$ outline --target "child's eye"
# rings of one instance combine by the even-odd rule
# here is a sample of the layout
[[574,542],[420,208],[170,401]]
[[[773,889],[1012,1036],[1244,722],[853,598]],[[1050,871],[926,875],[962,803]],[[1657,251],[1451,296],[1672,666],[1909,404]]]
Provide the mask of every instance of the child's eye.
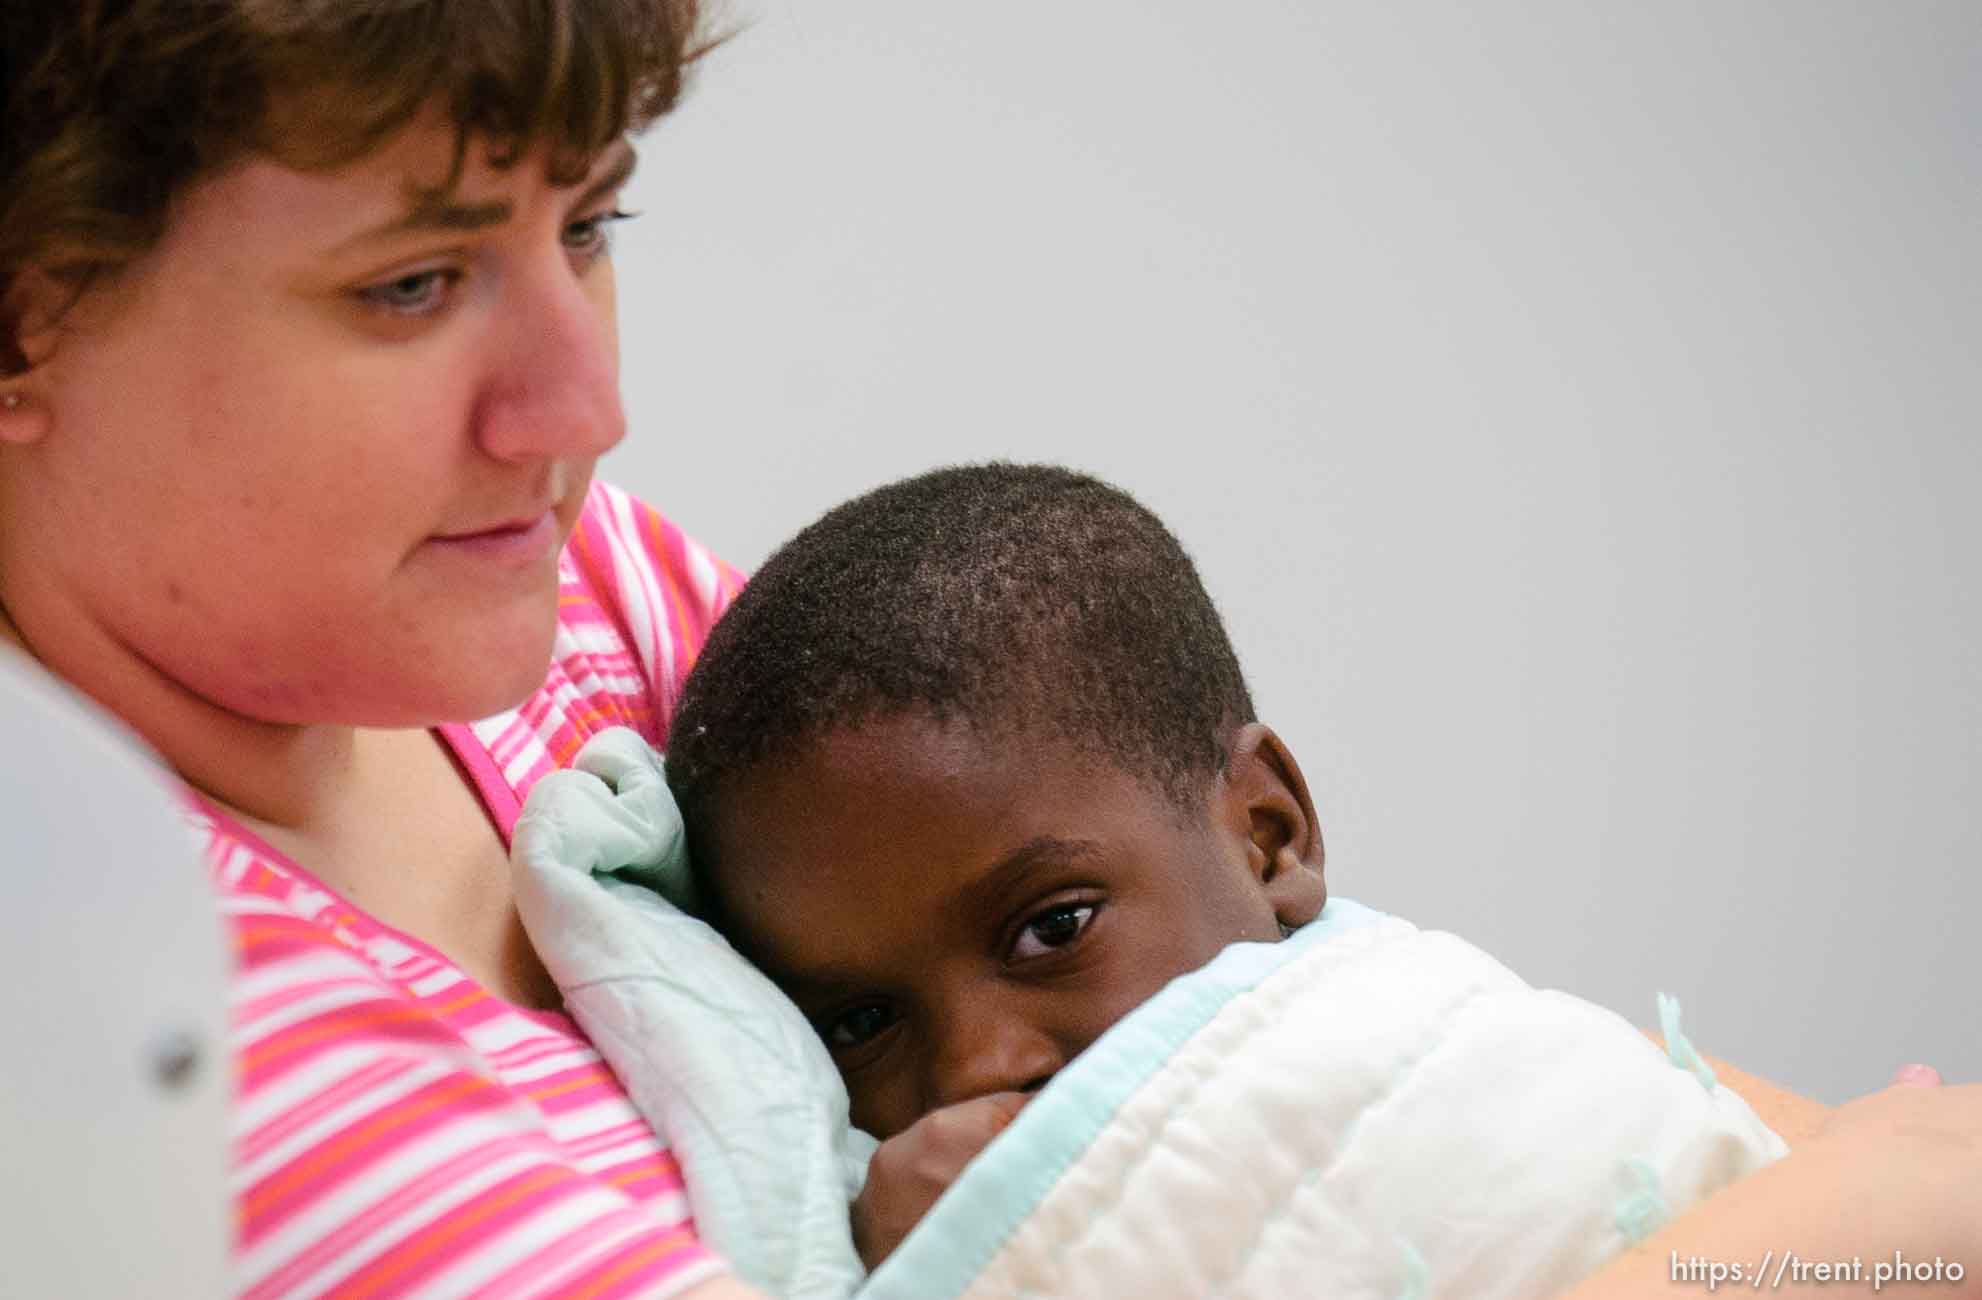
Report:
[[420,316],[434,313],[446,304],[450,292],[460,278],[460,271],[450,268],[434,268],[407,273],[359,290],[358,297],[367,304],[394,315]]
[[1052,950],[1062,948],[1079,938],[1091,922],[1098,908],[1091,903],[1064,903],[1047,908],[1026,921],[1014,942],[1011,954],[1013,961],[1043,956]]
[[564,233],[564,242],[567,249],[582,260],[591,261],[610,254],[612,240],[611,224],[632,219],[637,214],[614,208],[574,222],[567,226]]
[[845,1010],[821,1021],[818,1030],[830,1050],[841,1051],[862,1047],[884,1033],[896,1023],[897,1017],[892,1008],[883,1003],[868,1003]]

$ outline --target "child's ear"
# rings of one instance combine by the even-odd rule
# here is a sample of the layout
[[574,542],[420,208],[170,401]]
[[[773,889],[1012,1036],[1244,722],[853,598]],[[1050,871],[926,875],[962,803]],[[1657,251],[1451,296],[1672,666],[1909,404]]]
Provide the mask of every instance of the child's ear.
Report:
[[1297,927],[1314,920],[1327,899],[1324,871],[1324,848],[1312,800],[1305,779],[1292,754],[1268,725],[1253,721],[1238,729],[1231,741],[1224,791],[1230,824],[1245,826],[1251,868],[1283,926]]

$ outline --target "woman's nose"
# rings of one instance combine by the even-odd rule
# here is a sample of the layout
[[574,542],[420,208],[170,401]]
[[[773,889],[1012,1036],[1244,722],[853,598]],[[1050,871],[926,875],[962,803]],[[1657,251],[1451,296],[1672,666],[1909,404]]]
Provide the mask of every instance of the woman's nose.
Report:
[[1065,1056],[1050,1031],[1009,1010],[987,1009],[979,1014],[953,1018],[932,1058],[927,1082],[928,1102],[931,1109],[998,1092],[1028,1092],[1038,1090],[1065,1062]]
[[495,327],[488,374],[475,415],[476,439],[485,453],[501,461],[596,458],[621,440],[626,430],[618,379],[618,347],[610,267],[596,267],[581,276],[561,257],[557,264],[516,271],[500,308],[505,318]]

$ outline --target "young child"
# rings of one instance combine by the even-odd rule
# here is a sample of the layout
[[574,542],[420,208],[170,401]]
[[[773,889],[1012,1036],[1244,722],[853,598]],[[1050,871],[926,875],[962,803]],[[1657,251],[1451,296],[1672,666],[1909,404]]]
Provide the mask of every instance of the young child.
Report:
[[[633,732],[607,731],[532,791],[514,839],[518,907],[567,1005],[681,1157],[697,1226],[749,1278],[778,1296],[873,1300],[1019,1297],[1542,1296],[1588,1277],[1578,1300],[1650,1296],[1794,1250],[1807,1260],[1973,1248],[1975,1090],[1901,1089],[1856,1103],[1776,1168],[1782,1143],[1666,1024],[1670,1058],[1618,1017],[1563,994],[1535,991],[1471,946],[1327,895],[1316,815],[1297,762],[1255,712],[1225,632],[1188,559],[1159,521],[1118,490],[1059,468],[988,466],[938,471],[836,508],[778,551],[723,618],[684,689],[665,770]],[[797,1001],[794,1006],[694,914],[710,916]]]
[[1131,1008],[1237,940],[1271,940],[1314,919],[1326,901],[1321,834],[1298,763],[1255,711],[1232,646],[1189,560],[1155,518],[1105,484],[1054,468],[996,466],[941,471],[870,493],[831,512],[772,557],[713,635],[684,690],[667,759],[668,778],[688,826],[690,858],[720,929],[779,982],[819,1028],[848,1082],[855,1123],[885,1140],[933,1110],[988,1093],[1033,1091]]
[[[757,574],[714,632],[685,688],[666,761],[705,905],[732,942],[776,980],[817,1028],[845,1080],[855,1124],[885,1140],[855,1212],[855,1237],[870,1266],[901,1239],[964,1163],[1058,1072],[1133,1009],[1237,942],[1275,942],[1317,919],[1328,900],[1321,833],[1300,764],[1257,714],[1226,632],[1188,557],[1156,518],[1117,489],[1060,468],[997,465],[944,470],[883,488],[835,509],[784,546]],[[1781,1144],[1732,1096],[1703,1120],[1736,1149],[1700,1193],[1780,1154]],[[1652,1070],[1673,1073],[1619,1021],[1612,1032]]]

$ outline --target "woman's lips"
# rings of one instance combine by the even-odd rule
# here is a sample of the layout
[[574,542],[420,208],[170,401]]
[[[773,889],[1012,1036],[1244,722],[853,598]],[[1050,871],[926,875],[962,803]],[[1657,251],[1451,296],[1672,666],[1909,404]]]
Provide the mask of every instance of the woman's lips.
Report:
[[554,511],[547,510],[531,519],[471,533],[439,535],[428,538],[427,547],[441,553],[465,558],[501,562],[521,562],[535,559],[556,547],[558,530]]

